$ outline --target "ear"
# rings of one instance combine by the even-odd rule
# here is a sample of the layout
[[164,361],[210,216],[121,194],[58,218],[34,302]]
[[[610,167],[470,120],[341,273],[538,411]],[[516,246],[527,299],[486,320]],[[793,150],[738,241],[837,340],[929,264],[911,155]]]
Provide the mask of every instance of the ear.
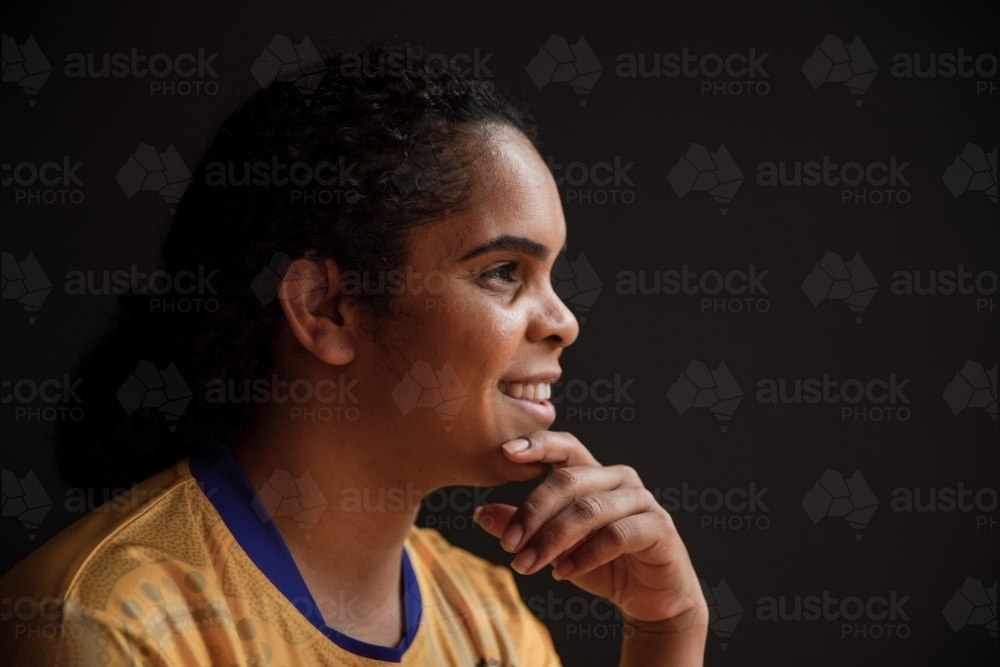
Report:
[[356,351],[354,334],[357,324],[357,316],[341,292],[341,274],[335,262],[328,260],[320,262],[301,258],[292,262],[278,287],[278,295],[287,321],[294,335],[303,347],[327,364],[342,365],[349,363],[354,359]]

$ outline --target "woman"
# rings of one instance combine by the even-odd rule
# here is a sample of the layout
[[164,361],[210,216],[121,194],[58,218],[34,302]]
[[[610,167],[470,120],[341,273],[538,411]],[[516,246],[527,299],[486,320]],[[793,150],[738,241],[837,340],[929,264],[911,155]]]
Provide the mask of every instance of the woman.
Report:
[[19,629],[5,622],[4,653],[25,664],[274,665],[449,665],[532,666],[560,664],[547,631],[520,600],[511,573],[449,545],[436,532],[413,527],[423,495],[449,485],[496,485],[550,473],[519,507],[493,503],[476,509],[475,521],[514,555],[511,568],[528,576],[545,570],[619,606],[624,624],[621,666],[701,664],[709,613],[694,571],[670,518],[627,465],[602,466],[572,434],[548,431],[556,412],[546,397],[560,374],[559,355],[579,334],[574,317],[552,290],[549,272],[567,236],[557,186],[534,145],[535,129],[527,113],[485,81],[379,47],[327,58],[326,71],[273,85],[251,98],[222,126],[183,196],[162,249],[167,273],[205,275],[213,299],[202,308],[153,309],[148,296],[123,296],[117,326],[82,366],[88,417],[58,432],[61,471],[76,485],[114,488],[150,477],[49,541],[2,579],[3,598],[39,600],[38,616]]

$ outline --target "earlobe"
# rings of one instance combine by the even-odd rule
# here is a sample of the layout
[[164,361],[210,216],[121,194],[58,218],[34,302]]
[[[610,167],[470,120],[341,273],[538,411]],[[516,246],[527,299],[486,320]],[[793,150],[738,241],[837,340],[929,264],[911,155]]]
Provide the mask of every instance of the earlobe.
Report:
[[354,339],[355,317],[340,291],[341,277],[336,263],[330,260],[320,262],[302,258],[291,263],[278,288],[278,296],[291,331],[302,346],[328,365],[343,365],[351,362],[355,357]]

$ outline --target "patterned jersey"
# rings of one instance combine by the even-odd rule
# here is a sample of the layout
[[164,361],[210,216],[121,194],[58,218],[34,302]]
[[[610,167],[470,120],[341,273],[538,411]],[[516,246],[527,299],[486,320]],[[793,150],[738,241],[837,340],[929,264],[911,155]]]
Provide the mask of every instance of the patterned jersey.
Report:
[[204,481],[192,473],[192,462],[186,459],[91,512],[39,548],[0,579],[3,613],[0,622],[0,652],[4,664],[32,666],[216,666],[291,667],[308,665],[349,667],[394,664],[425,667],[544,667],[560,665],[548,631],[520,600],[511,572],[452,546],[434,530],[413,527],[404,546],[403,565],[405,635],[397,647],[374,646],[324,627],[321,616],[290,593],[289,581],[302,582],[292,559],[259,547],[278,534],[273,525],[257,534],[238,524],[224,502],[233,499],[230,488],[206,494]]

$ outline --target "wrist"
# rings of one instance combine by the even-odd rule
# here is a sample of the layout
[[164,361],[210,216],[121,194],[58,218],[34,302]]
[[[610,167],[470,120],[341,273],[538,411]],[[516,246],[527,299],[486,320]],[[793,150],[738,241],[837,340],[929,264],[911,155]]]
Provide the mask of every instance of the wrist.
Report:
[[661,665],[682,666],[698,666],[703,664],[705,643],[707,638],[709,613],[707,604],[699,604],[671,618],[658,621],[644,621],[623,615],[621,667],[649,667]]
[[707,634],[709,618],[709,610],[707,604],[703,601],[690,608],[670,618],[656,621],[648,621],[636,619],[623,611],[622,615],[623,631],[623,636],[627,637],[636,635],[644,637],[656,637],[674,635],[683,632]]

